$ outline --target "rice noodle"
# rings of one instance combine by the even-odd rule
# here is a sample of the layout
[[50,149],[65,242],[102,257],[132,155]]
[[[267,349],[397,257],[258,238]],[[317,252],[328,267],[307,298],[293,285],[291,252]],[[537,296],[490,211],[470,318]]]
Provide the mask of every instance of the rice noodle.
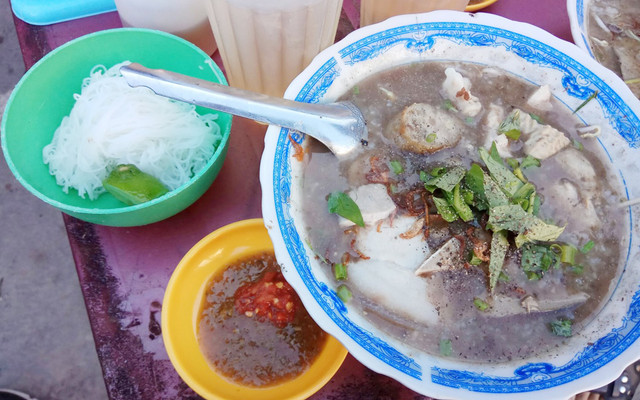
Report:
[[130,62],[124,62],[108,69],[101,65],[95,66],[84,80],[80,94],[73,94],[76,102],[69,115],[64,117],[54,134],[52,142],[43,148],[43,160],[66,194],[70,188],[75,188],[80,196],[95,199],[103,192],[102,181],[117,164],[135,164],[140,170],[157,178],[171,190],[183,185],[209,161],[222,137],[214,114],[199,115],[195,110],[195,106],[161,97],[146,88],[131,88],[120,74],[119,68]]

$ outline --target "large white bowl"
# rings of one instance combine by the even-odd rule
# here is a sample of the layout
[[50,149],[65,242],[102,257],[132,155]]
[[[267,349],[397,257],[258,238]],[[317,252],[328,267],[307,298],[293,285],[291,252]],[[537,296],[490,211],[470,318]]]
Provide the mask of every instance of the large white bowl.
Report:
[[[294,286],[310,313],[320,326],[341,341],[353,356],[372,369],[395,379],[417,392],[440,399],[565,399],[576,393],[604,385],[617,378],[625,367],[640,357],[640,265],[638,235],[638,210],[629,207],[627,254],[623,273],[611,298],[593,321],[556,353],[545,357],[495,364],[468,363],[425,354],[380,331],[336,296],[333,283],[305,244],[306,238],[300,219],[300,163],[291,158],[294,153],[289,137],[301,143],[305,135],[271,126],[267,132],[260,177],[263,191],[263,216],[287,280]],[[328,102],[336,99],[348,88],[366,76],[393,66],[421,60],[456,60],[500,67],[535,84],[549,84],[554,95],[571,110],[575,109],[595,90],[600,91],[598,97],[578,113],[586,124],[601,124],[604,133],[597,140],[609,156],[610,168],[617,172],[628,198],[640,197],[640,170],[636,160],[640,159],[640,103],[618,77],[601,66],[579,49],[535,27],[487,14],[470,14],[444,11],[417,15],[400,16],[356,31],[315,58],[313,62],[288,88],[285,97],[307,102]]]
[[572,36],[575,44],[584,50],[593,58],[595,58],[588,41],[587,28],[588,15],[587,12],[587,6],[590,0],[567,0],[567,12],[568,12]]

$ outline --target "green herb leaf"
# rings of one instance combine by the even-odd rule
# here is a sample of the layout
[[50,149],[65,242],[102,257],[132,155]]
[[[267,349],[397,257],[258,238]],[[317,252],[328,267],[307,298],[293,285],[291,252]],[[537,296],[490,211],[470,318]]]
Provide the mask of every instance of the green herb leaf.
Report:
[[335,263],[333,267],[335,279],[339,281],[346,280],[347,278],[347,268],[345,264],[341,263]]
[[544,273],[557,264],[557,256],[549,247],[526,242],[521,249],[521,267],[530,279],[538,280],[542,277]]
[[505,205],[509,205],[509,200],[503,191],[499,187],[497,183],[488,175],[484,173],[484,192],[489,208]]
[[518,140],[521,134],[520,125],[520,112],[517,108],[507,116],[501,123],[498,128],[498,134],[503,134],[512,140]]
[[509,247],[509,244],[507,238],[507,233],[504,231],[495,231],[492,236],[491,245],[490,249],[491,253],[489,265],[490,292],[493,293],[499,277],[502,271],[506,254]]
[[452,204],[451,204],[459,216],[464,222],[468,222],[474,219],[473,213],[471,209],[465,201],[461,193],[460,184],[458,183],[453,190],[453,195]]
[[520,168],[524,169],[533,166],[538,167],[542,166],[540,160],[530,155],[528,155],[521,161],[520,166]]
[[447,357],[452,355],[453,351],[452,347],[452,343],[450,339],[441,339],[439,343],[440,354],[443,356]]
[[436,207],[438,214],[442,216],[444,220],[448,222],[452,222],[458,219],[458,215],[452,206],[450,206],[449,202],[445,199],[434,196],[432,198]]
[[398,175],[404,172],[404,168],[401,162],[399,161],[397,161],[393,160],[395,161],[390,161],[390,165],[393,171],[396,175]]
[[516,239],[516,244],[519,248],[523,243],[536,240],[539,241],[554,241],[564,231],[564,227],[559,227],[546,223],[537,217],[523,210],[521,206],[513,204],[492,207],[489,212],[489,218],[488,223],[496,230],[507,230],[521,234]]
[[475,253],[471,252],[471,257],[469,261],[468,261],[470,265],[480,265],[483,261],[483,260],[477,257]]
[[585,244],[580,250],[581,253],[585,254],[589,252],[595,245],[595,241],[591,240]]
[[479,150],[480,156],[487,167],[491,176],[502,190],[511,198],[515,193],[523,184],[521,180],[507,167],[501,159],[499,161],[492,157],[486,149],[480,148]]
[[472,164],[470,168],[466,173],[464,180],[466,188],[473,193],[473,205],[480,211],[488,209],[487,198],[485,194],[484,181],[485,174],[481,167],[476,164]]
[[574,110],[573,113],[574,114],[576,113],[585,106],[592,100],[598,96],[599,92],[598,90],[595,90],[591,95]]
[[566,318],[562,318],[557,320],[550,323],[550,327],[553,334],[564,337],[568,337],[572,336],[572,321]]
[[352,297],[352,293],[349,288],[346,285],[342,284],[340,285],[339,285],[336,291],[337,296],[344,302],[342,303],[347,303]]
[[514,170],[520,166],[520,165],[519,161],[515,158],[507,158],[506,161],[507,164]]
[[457,184],[463,179],[466,173],[465,169],[461,167],[453,167],[442,174],[434,177],[425,182],[425,186],[434,186],[448,192],[452,191]]
[[477,309],[481,311],[485,311],[489,308],[489,304],[485,301],[479,298],[474,298],[474,302],[473,300],[474,305]]
[[364,221],[360,209],[353,199],[343,192],[334,192],[329,195],[328,202],[328,209],[330,213],[336,214],[353,222],[359,226],[364,227]]

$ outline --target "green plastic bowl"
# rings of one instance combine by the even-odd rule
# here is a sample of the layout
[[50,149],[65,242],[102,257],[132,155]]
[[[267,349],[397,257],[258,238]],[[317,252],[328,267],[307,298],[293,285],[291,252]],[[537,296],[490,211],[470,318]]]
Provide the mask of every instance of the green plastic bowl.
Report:
[[[8,100],[1,126],[1,141],[4,154],[9,167],[19,182],[32,193],[47,203],[70,215],[89,222],[113,226],[137,226],[159,221],[176,214],[195,202],[211,185],[221,168],[227,152],[232,117],[225,113],[218,113],[218,121],[223,138],[212,158],[205,167],[182,186],[156,199],[135,206],[126,206],[107,193],[103,194],[96,200],[83,199],[72,188],[67,195],[56,182],[42,158],[42,148],[51,142],[54,133],[64,116],[68,115],[74,104],[73,94],[80,92],[82,81],[94,66],[100,64],[110,67],[125,60],[137,62],[150,68],[165,69],[227,85],[224,75],[208,55],[192,44],[178,37],[162,32],[144,29],[122,28],[93,33],[71,41],[49,53],[30,69],[19,82]],[[211,110],[196,108],[199,113],[217,113]]]

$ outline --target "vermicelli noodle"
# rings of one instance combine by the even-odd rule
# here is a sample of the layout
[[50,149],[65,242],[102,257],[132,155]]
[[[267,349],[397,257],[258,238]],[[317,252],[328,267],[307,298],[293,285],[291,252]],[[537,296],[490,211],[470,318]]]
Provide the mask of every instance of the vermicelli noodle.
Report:
[[52,142],[43,148],[43,160],[66,194],[73,187],[80,196],[95,199],[103,192],[102,181],[117,164],[134,164],[142,171],[155,177],[171,190],[183,185],[209,161],[222,137],[214,114],[199,115],[195,110],[195,106],[161,97],[146,88],[130,88],[118,70],[125,62],[109,68],[99,65],[92,69],[89,77],[84,79],[80,94],[75,94],[76,103],[68,116],[64,118],[54,134]]

